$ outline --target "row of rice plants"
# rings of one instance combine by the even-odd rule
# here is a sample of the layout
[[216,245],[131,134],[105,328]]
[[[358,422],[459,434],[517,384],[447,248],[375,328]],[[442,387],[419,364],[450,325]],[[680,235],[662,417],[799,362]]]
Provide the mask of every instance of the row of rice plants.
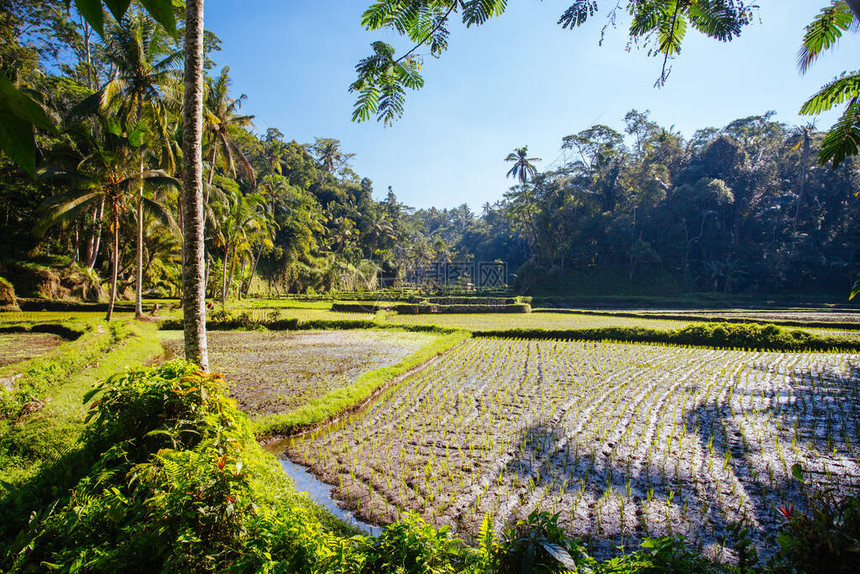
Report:
[[794,464],[805,468],[812,487],[844,490],[855,487],[859,469],[855,458],[860,431],[860,357],[851,354],[750,352],[619,344],[477,338],[456,349],[336,429],[324,429],[290,445],[291,457],[307,464],[336,487],[338,495],[365,519],[386,522],[414,509],[439,526],[449,524],[466,537],[475,535],[485,514],[490,513],[498,526],[538,509],[561,513],[562,521],[577,537],[593,537],[597,552],[647,536],[681,534],[712,553],[721,553],[720,541],[732,523],[744,519],[753,529],[753,541],[764,551],[767,536],[776,531],[779,506],[791,503],[802,508],[807,492],[792,476]]

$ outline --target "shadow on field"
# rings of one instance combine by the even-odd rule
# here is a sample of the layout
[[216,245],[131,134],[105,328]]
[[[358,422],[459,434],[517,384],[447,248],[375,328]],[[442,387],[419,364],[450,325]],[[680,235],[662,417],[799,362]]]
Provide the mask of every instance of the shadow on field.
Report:
[[[705,403],[680,415],[688,434],[694,434],[705,458],[694,464],[690,474],[689,449],[679,471],[675,464],[679,457],[676,444],[669,459],[665,461],[665,442],[648,464],[640,449],[638,458],[617,453],[611,437],[589,449],[562,446],[564,432],[555,420],[540,422],[523,429],[514,445],[514,457],[502,470],[502,480],[525,489],[520,495],[517,517],[537,509],[562,513],[562,520],[568,520],[572,502],[584,497],[588,504],[576,506],[576,534],[591,540],[595,550],[612,550],[621,539],[622,517],[619,503],[603,505],[602,522],[596,521],[596,501],[607,497],[624,498],[623,539],[629,544],[649,535],[683,534],[697,543],[718,542],[726,536],[730,523],[745,514],[754,543],[761,549],[771,547],[779,522],[778,506],[793,504],[800,509],[807,508],[806,494],[801,484],[791,476],[791,466],[796,462],[795,447],[812,460],[825,462],[832,470],[829,474],[805,464],[803,469],[810,482],[841,487],[856,485],[857,478],[839,470],[838,459],[853,457],[846,444],[860,442],[860,369],[854,368],[848,377],[825,371],[815,374],[803,370],[791,374],[788,382],[753,391],[735,390],[719,404]],[[671,511],[673,520],[661,524],[648,522]],[[691,518],[686,531],[676,518],[685,514]],[[762,453],[770,459],[772,472],[763,462]],[[757,429],[758,421],[771,421]],[[713,472],[706,466],[710,458]],[[741,499],[745,511],[739,512]]]

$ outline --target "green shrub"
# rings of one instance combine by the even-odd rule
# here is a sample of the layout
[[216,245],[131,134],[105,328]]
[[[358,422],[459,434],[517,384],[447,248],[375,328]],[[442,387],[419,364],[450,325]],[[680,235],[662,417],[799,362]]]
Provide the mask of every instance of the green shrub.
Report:
[[826,337],[798,329],[788,329],[773,325],[714,323],[697,323],[674,330],[662,330],[643,327],[613,327],[560,330],[532,329],[490,330],[473,332],[478,336],[529,339],[547,339],[667,344],[729,349],[748,349],[778,351],[832,351],[836,350],[854,352],[860,350],[860,340],[850,338]]
[[792,467],[793,475],[807,495],[807,510],[803,512],[791,505],[777,509],[783,520],[777,539],[780,551],[774,558],[774,572],[781,573],[803,572],[854,573],[860,571],[860,498],[856,495],[841,497],[829,488],[809,492],[800,463]]
[[[491,570],[500,574],[518,574],[522,572],[532,572],[544,574],[585,571],[591,570],[598,565],[596,561],[587,554],[582,546],[568,535],[558,524],[559,514],[534,511],[524,520],[520,520],[513,526],[507,528],[500,543],[494,546],[491,555]],[[482,525],[482,534],[486,539],[488,530],[485,517],[485,525]]]
[[[251,542],[260,535],[265,540],[271,511],[290,490],[286,478],[257,444],[246,423],[246,418],[225,395],[218,375],[204,375],[187,363],[173,362],[157,369],[140,369],[113,376],[92,391],[100,396],[93,404],[88,427],[84,433],[82,451],[96,454],[96,462],[67,495],[63,495],[51,512],[38,513],[9,551],[13,571],[27,571],[33,568],[98,572],[135,571],[223,571],[240,564],[242,571],[262,571],[274,562],[268,551]],[[322,530],[312,513],[302,519]]]

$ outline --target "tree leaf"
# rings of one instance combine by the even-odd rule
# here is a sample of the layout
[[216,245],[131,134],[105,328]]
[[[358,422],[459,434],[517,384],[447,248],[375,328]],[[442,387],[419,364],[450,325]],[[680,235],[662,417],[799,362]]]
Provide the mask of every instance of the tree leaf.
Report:
[[798,66],[801,72],[805,74],[822,53],[834,47],[843,33],[851,26],[854,16],[847,4],[839,0],[822,9],[812,22],[807,26],[802,45],[798,53]]
[[598,8],[596,0],[576,0],[561,16],[557,23],[565,29],[572,29],[585,23],[588,18],[592,16],[597,12]]
[[141,3],[155,20],[160,23],[171,36],[176,37],[177,33],[175,16],[173,10],[173,4],[172,0],[140,0]]
[[804,482],[804,474],[802,466],[798,463],[796,463],[791,466],[792,475],[797,481]]
[[566,568],[570,570],[576,570],[577,566],[575,562],[568,552],[561,546],[544,540],[543,540],[538,541],[545,550],[556,560]]
[[0,74],[0,116],[3,120],[0,124],[0,148],[17,164],[31,175],[35,175],[35,158],[36,152],[35,137],[33,129],[35,125],[53,134],[58,134],[57,128],[38,103],[16,88],[5,75]]
[[75,6],[78,11],[92,28],[102,36],[104,36],[104,12],[102,7],[101,0],[75,0]]
[[828,83],[805,103],[801,109],[800,114],[807,115],[816,115],[828,110],[847,101],[860,97],[860,72],[855,72],[849,75],[844,75]]
[[854,298],[856,295],[860,294],[860,273],[858,273],[858,274],[855,278],[855,279],[852,290],[850,295],[849,300]]
[[826,135],[822,142],[821,151],[819,155],[819,163],[823,165],[832,160],[834,169],[847,157],[857,155],[860,150],[860,102],[856,98],[847,108],[839,120]]
[[130,0],[104,0],[104,4],[108,7],[111,12],[116,20],[118,21],[122,19],[130,4]]

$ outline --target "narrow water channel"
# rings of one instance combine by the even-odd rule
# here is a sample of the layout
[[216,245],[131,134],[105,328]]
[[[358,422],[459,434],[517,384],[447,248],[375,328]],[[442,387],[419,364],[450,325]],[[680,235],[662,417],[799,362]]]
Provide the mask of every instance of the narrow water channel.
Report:
[[338,506],[336,500],[332,498],[332,487],[316,478],[306,467],[295,463],[286,458],[283,454],[278,454],[278,460],[285,473],[294,481],[296,491],[305,492],[317,503],[345,523],[361,530],[371,536],[377,536],[382,532],[382,527],[367,523],[355,517],[353,513]]

